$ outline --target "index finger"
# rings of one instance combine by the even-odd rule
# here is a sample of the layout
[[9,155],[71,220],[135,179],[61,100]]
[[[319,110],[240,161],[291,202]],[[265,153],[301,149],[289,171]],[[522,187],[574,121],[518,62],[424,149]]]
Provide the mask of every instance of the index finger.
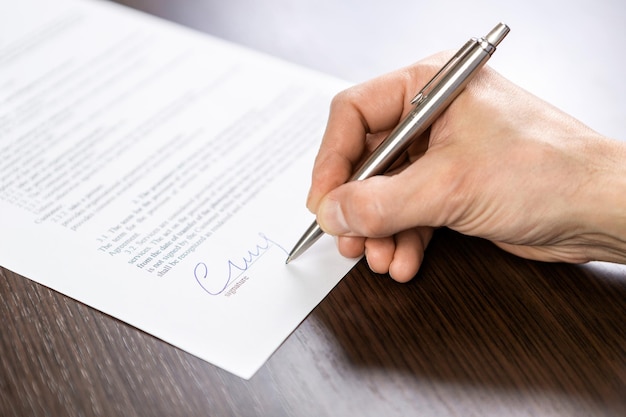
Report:
[[329,116],[326,128],[318,154],[315,160],[312,176],[312,181],[306,205],[312,212],[316,212],[320,201],[324,195],[348,180],[364,155],[367,135],[390,131],[410,109],[410,101],[428,78],[426,74],[435,74],[437,66],[415,65],[376,78],[343,91],[335,96],[331,103]]

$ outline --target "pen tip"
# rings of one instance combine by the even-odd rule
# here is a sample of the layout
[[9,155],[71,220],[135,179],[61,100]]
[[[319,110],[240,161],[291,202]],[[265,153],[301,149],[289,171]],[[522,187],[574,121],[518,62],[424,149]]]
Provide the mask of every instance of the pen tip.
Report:
[[294,251],[290,252],[285,262],[285,264],[288,264],[299,256],[299,254],[297,251]]

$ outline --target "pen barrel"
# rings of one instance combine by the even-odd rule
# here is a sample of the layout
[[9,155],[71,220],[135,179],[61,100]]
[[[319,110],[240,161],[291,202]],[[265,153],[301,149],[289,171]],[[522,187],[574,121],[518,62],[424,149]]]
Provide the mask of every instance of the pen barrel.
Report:
[[445,74],[441,76],[436,85],[429,89],[428,94],[421,98],[415,107],[396,127],[389,135],[360,166],[350,179],[350,181],[364,180],[372,176],[383,174],[408,148],[442,113],[461,92],[476,73],[487,61],[495,49],[495,47],[482,38],[472,40],[473,44],[466,48],[465,52],[452,64],[452,68]]
[[[441,114],[460,93],[475,74],[486,62],[494,51],[496,47],[510,30],[505,24],[499,24],[485,37],[468,41],[425,86],[414,98],[411,102],[415,107],[374,151],[353,175],[349,181],[363,180],[372,176],[383,174],[408,148]],[[288,255],[287,263],[296,258],[315,242],[324,233],[317,222],[313,222]]]

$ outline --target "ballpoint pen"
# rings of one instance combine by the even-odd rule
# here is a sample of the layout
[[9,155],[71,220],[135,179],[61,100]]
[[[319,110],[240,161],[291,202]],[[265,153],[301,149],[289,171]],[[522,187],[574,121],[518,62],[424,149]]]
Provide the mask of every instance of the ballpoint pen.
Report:
[[[414,140],[425,131],[461,92],[473,76],[487,61],[510,30],[506,24],[499,23],[484,37],[470,39],[442,68],[422,89],[410,102],[415,106],[409,113],[363,163],[348,181],[363,180],[372,176],[383,174],[407,149]],[[316,242],[324,233],[315,220],[312,225],[308,228],[289,254],[286,263],[299,256]]]

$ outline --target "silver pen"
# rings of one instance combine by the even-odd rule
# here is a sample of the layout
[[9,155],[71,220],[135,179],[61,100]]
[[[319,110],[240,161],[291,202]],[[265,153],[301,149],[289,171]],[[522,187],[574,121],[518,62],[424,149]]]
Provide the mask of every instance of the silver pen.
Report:
[[[412,142],[430,126],[461,92],[473,76],[487,61],[510,30],[506,24],[499,23],[484,37],[470,39],[444,66],[424,87],[410,102],[415,106],[411,111],[376,149],[352,176],[349,181],[357,181],[366,179],[372,176],[383,174],[408,148]],[[286,263],[298,257],[316,242],[324,233],[315,220],[296,244],[288,256]]]

